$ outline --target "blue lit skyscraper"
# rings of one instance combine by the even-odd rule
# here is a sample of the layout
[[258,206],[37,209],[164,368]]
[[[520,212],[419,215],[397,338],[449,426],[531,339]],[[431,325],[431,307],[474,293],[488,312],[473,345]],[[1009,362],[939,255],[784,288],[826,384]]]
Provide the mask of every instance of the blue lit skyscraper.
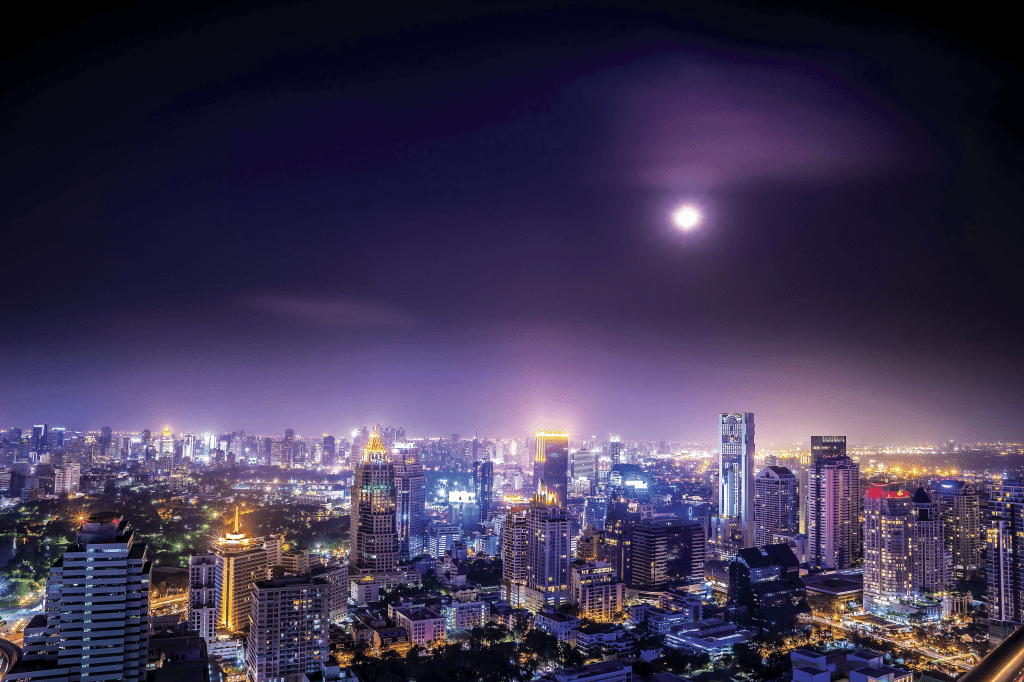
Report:
[[738,519],[745,547],[752,547],[754,540],[753,493],[754,484],[753,477],[755,446],[754,413],[721,413],[720,417],[719,516]]

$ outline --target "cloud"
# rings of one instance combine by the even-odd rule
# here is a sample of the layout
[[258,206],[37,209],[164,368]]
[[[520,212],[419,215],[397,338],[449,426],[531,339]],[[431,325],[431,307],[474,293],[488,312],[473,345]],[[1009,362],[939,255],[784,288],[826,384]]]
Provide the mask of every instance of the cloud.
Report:
[[254,309],[329,326],[347,326],[351,325],[374,326],[398,326],[416,323],[416,318],[403,309],[375,301],[350,297],[309,297],[263,294],[245,297],[242,302],[247,306]]

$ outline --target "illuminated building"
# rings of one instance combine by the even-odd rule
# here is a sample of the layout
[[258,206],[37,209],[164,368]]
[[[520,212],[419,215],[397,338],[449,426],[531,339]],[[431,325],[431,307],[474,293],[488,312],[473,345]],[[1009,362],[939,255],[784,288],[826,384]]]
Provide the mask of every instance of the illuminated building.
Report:
[[273,535],[264,537],[248,538],[240,529],[239,513],[236,507],[234,530],[212,542],[211,551],[218,557],[221,572],[220,625],[231,631],[239,631],[247,627],[251,606],[251,588],[256,581],[268,579],[270,568],[281,563],[282,548],[281,537]]
[[855,558],[861,551],[860,496],[860,466],[845,454],[845,436],[827,436],[823,437],[812,437],[812,447],[818,438],[827,439],[834,447],[825,451],[819,451],[819,456],[810,463],[808,472],[807,515],[807,559],[811,568],[830,569],[843,569],[851,567]]
[[399,546],[399,561],[407,561],[423,554],[425,549],[426,514],[425,510],[426,492],[426,479],[423,473],[419,450],[415,444],[398,442],[392,445],[391,458],[394,469],[396,496],[396,523]]
[[604,529],[608,508],[608,504],[609,500],[607,496],[590,496],[585,499],[584,506],[584,528]]
[[337,450],[335,437],[328,434],[323,434],[321,445],[321,450],[322,464],[325,466],[332,466],[335,462]]
[[622,449],[622,445],[619,436],[614,436],[610,438],[609,449],[609,454],[612,466],[626,463]]
[[571,558],[570,541],[571,522],[556,493],[542,490],[534,496],[526,511],[525,594],[528,608],[536,613],[544,606],[559,606],[567,600],[569,584],[569,567]]
[[159,450],[160,454],[169,454],[173,455],[175,442],[174,437],[169,426],[165,426],[161,438]]
[[586,479],[589,485],[585,491],[588,495],[592,493],[597,483],[597,471],[598,451],[581,450],[571,454],[572,476],[574,480]]
[[757,547],[773,544],[773,538],[776,533],[795,533],[799,525],[799,498],[797,478],[788,468],[777,466],[766,466],[755,476],[754,491],[754,523],[755,527],[754,542]]
[[[892,491],[873,486],[865,493],[864,550],[864,607],[867,611],[896,620],[907,620],[910,615],[923,612],[915,598],[945,588],[944,548],[938,511],[925,490],[921,487],[912,498],[909,491]],[[927,617],[938,617],[939,609],[926,607],[922,614]]]
[[502,568],[502,597],[513,609],[525,606],[526,560],[527,532],[526,514],[523,508],[513,508],[509,513],[503,525]]
[[325,579],[302,576],[255,582],[252,591],[253,604],[245,656],[248,682],[274,682],[304,673],[320,672],[321,664],[328,661],[329,641],[328,593],[331,587]]
[[566,504],[568,497],[568,433],[539,431],[536,434],[536,444],[534,464],[534,489],[539,492],[543,488],[546,494],[554,494],[559,504]]
[[56,495],[67,494],[73,497],[79,490],[81,475],[79,464],[69,464],[64,467],[55,471],[54,486],[54,492]]
[[457,541],[461,538],[461,527],[456,524],[452,524],[435,521],[430,524],[428,531],[428,542],[427,551],[434,559],[442,559],[445,552],[450,550],[453,543]]
[[486,521],[490,510],[493,496],[494,478],[493,463],[489,461],[473,461],[473,470],[474,490],[479,508],[479,516],[481,522]]
[[449,521],[454,525],[459,526],[467,535],[481,520],[480,507],[477,502],[477,498],[475,493],[464,491],[449,491]]
[[1024,623],[1024,479],[1002,480],[992,486],[987,525],[987,565],[989,636],[990,643],[997,643],[1003,640],[1010,632]]
[[932,497],[938,502],[941,514],[946,548],[950,557],[951,580],[967,580],[975,576],[981,568],[981,530],[979,500],[977,488],[971,483],[955,480],[940,480],[933,486]]
[[144,544],[135,542],[134,532],[122,517],[94,515],[82,521],[75,541],[51,568],[46,588],[45,611],[31,619],[25,629],[22,660],[6,676],[6,680],[73,680],[80,682],[119,680],[142,682],[146,681],[149,634],[149,592],[151,567]]
[[355,469],[351,497],[350,564],[362,574],[388,573],[395,570],[398,562],[398,541],[396,517],[395,471],[379,435],[374,431],[362,452],[361,460]]
[[221,561],[219,555],[211,554],[191,555],[189,562],[189,584],[188,603],[189,625],[210,644],[216,641],[216,631],[220,615],[220,602],[223,590]]
[[719,466],[719,516],[738,520],[743,546],[752,547],[754,540],[753,496],[753,485],[755,445],[754,413],[721,413],[719,424],[720,459]]
[[681,518],[653,518],[640,520],[633,528],[630,548],[631,556],[630,566],[631,572],[629,587],[640,590],[663,590],[672,582],[691,579],[702,579],[704,575],[705,549],[706,540],[703,527],[698,523]]

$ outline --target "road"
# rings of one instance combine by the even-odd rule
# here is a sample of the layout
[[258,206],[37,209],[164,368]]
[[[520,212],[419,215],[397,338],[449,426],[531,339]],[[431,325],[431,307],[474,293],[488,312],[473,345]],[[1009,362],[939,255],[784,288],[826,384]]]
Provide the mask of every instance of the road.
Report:
[[21,647],[8,640],[0,639],[0,679],[20,660],[22,652]]
[[[905,641],[893,639],[872,630],[871,636],[889,643],[898,648],[925,655],[938,662],[944,662],[951,663],[965,671],[972,669],[975,664],[955,660],[958,656],[951,656],[923,646],[916,642],[909,644]],[[819,624],[843,630],[844,632],[857,631],[862,629],[816,616],[811,616],[812,620]]]

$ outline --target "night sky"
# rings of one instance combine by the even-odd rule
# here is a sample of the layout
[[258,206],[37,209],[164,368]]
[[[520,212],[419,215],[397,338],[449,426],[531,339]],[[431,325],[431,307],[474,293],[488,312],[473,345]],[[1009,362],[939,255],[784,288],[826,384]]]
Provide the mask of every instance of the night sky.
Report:
[[[806,441],[811,434],[842,433],[855,442],[1024,439],[1022,341],[1022,75],[999,19],[809,3],[772,11],[745,4],[583,4],[405,9],[379,2],[353,13],[346,3],[214,8],[186,3],[158,10],[139,4],[55,17],[52,6],[4,28],[0,218],[3,238],[0,427],[46,422],[74,429],[152,429],[337,433],[375,421],[405,426],[411,435],[522,437],[540,426],[605,437],[712,440],[719,411],[754,411],[760,443]],[[684,203],[699,207],[704,220],[688,233],[673,227],[671,213]]]

